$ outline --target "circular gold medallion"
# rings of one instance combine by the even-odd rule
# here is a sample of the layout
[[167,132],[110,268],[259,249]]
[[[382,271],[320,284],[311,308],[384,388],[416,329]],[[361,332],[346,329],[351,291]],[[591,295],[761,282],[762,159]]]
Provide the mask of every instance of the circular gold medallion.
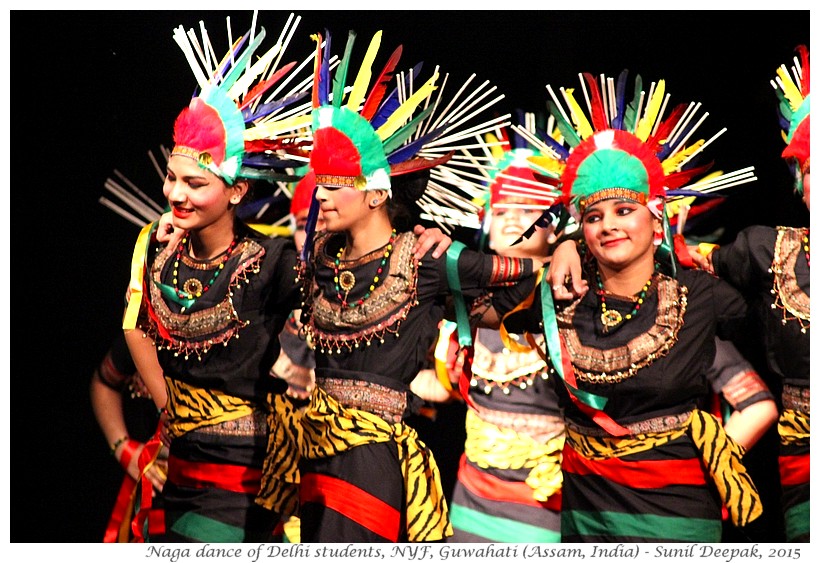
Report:
[[190,297],[199,297],[203,289],[203,285],[200,280],[194,278],[190,278],[184,282],[183,286],[183,290],[188,293]]
[[615,327],[622,322],[623,318],[621,314],[616,310],[608,309],[601,313],[601,321],[604,327],[611,328]]
[[349,292],[354,287],[356,280],[354,274],[350,271],[345,270],[339,273],[339,285],[345,292]]

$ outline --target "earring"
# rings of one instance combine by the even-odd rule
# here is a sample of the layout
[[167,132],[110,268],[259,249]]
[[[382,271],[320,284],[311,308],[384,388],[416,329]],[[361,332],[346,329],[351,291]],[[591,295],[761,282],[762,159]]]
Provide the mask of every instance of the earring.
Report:
[[380,200],[377,198],[375,198],[371,200],[371,205],[375,207],[376,206],[380,203]]

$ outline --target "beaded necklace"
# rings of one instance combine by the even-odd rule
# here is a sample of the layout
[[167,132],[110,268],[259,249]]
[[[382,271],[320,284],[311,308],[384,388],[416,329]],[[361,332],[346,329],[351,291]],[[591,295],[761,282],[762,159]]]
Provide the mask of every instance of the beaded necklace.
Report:
[[185,300],[190,304],[209,290],[224,268],[225,264],[230,257],[237,243],[236,237],[233,239],[225,252],[220,255],[218,264],[212,276],[208,282],[203,285],[201,281],[194,277],[190,278],[183,283],[182,289],[178,287],[179,275],[179,263],[182,258],[182,254],[188,241],[188,236],[186,233],[183,237],[177,249],[173,269],[173,288],[178,298]]
[[[363,304],[364,301],[369,298],[372,293],[381,281],[381,275],[393,249],[393,245],[397,234],[395,229],[393,229],[389,240],[386,246],[379,266],[373,280],[364,296],[352,304],[348,304],[348,295],[355,285],[356,281],[355,275],[350,270],[340,270],[341,257],[345,249],[344,245],[340,248],[334,261],[334,283],[337,296],[342,305],[342,308],[354,308]],[[344,290],[344,296],[341,294]]]
[[653,273],[636,296],[632,296],[632,299],[635,304],[632,310],[624,316],[617,310],[607,308],[605,296],[608,292],[604,289],[599,270],[596,270],[597,293],[601,302],[601,310],[600,319],[606,333],[610,330],[631,319],[637,315],[643,303],[649,289],[652,284],[652,280],[660,265],[656,261]]

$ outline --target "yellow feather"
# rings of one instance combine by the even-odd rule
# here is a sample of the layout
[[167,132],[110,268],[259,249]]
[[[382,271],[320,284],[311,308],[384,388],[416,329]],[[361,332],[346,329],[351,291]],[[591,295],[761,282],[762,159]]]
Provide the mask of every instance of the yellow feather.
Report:
[[558,178],[565,168],[565,164],[550,157],[544,156],[536,156],[529,156],[527,160],[542,171],[545,175]]
[[501,160],[504,156],[505,151],[500,144],[500,140],[492,133],[487,133],[485,136],[485,140],[489,147],[490,152],[492,157],[496,162]]
[[394,112],[380,128],[376,132],[380,139],[383,141],[387,139],[410,118],[418,105],[425,99],[437,88],[434,83],[439,76],[438,71],[420,88],[398,108]]
[[683,161],[687,159],[690,155],[701,147],[705,142],[702,138],[688,147],[681,150],[674,155],[668,158],[661,163],[665,175],[669,175],[670,173],[675,172]]
[[665,80],[659,80],[658,85],[651,99],[646,106],[645,116],[639,122],[635,135],[642,141],[646,141],[651,133],[658,115],[665,93]]
[[778,67],[777,72],[778,76],[781,78],[784,94],[789,103],[792,110],[796,111],[800,106],[804,100],[804,98],[799,89],[793,81],[788,72],[784,71],[782,67]]
[[690,196],[679,199],[666,202],[666,209],[667,217],[672,218],[678,215],[682,206],[691,206],[697,198],[694,196]]
[[579,136],[583,139],[590,137],[593,133],[593,129],[573,95],[574,89],[569,88],[565,90],[567,102],[570,110],[571,116]]
[[364,99],[370,82],[372,71],[372,65],[377,53],[382,35],[381,29],[373,37],[366,53],[361,67],[355,80],[348,100],[347,107],[357,113]]
[[258,124],[254,127],[247,129],[244,134],[244,139],[247,141],[257,140],[263,138],[274,138],[286,132],[310,126],[312,122],[312,116],[310,114],[295,116],[280,120],[266,122]]

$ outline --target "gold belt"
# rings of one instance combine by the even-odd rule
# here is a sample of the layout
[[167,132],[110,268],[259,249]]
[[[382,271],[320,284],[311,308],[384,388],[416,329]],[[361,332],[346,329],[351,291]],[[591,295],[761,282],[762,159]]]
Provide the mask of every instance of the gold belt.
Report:
[[407,406],[407,397],[405,392],[396,390],[391,388],[367,381],[346,379],[316,377],[316,385],[345,407],[365,411],[376,415],[391,423],[401,422]]

